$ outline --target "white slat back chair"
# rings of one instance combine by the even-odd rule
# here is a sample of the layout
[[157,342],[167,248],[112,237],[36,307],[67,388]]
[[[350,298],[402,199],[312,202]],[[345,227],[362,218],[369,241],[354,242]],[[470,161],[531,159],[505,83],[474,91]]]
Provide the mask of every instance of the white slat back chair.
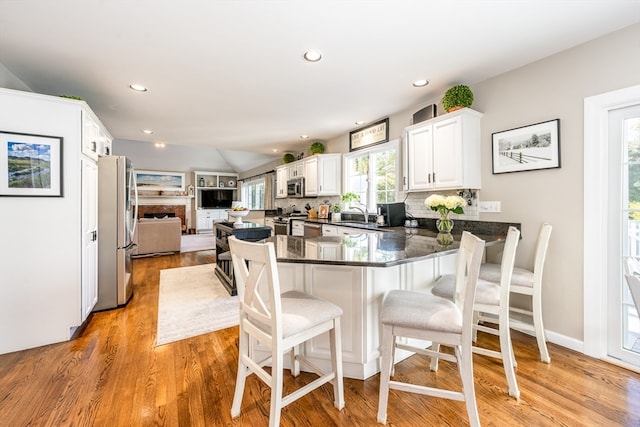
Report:
[[[531,310],[511,307],[511,314],[515,313],[529,317],[531,322],[512,316],[510,322],[512,328],[529,332],[535,334],[540,355],[541,361],[549,363],[550,358],[546,343],[546,339],[542,315],[542,281],[544,268],[552,227],[549,223],[542,223],[537,239],[533,267],[533,271],[524,268],[514,267],[510,289],[511,293],[531,296]],[[500,264],[486,263],[480,267],[480,279],[495,282],[500,282]]]
[[[505,241],[501,263],[501,275],[499,283],[490,282],[482,279],[478,280],[475,296],[474,305],[476,316],[474,323],[475,330],[499,336],[500,346],[500,352],[477,346],[473,346],[473,352],[502,360],[508,387],[508,394],[518,399],[520,394],[514,368],[516,364],[510,333],[510,306],[509,302],[510,292],[510,287],[514,265],[517,246],[520,238],[520,231],[514,227],[509,227]],[[453,298],[455,275],[444,275],[437,281],[432,289],[434,295],[449,299]],[[497,330],[477,323],[478,320],[499,325]],[[437,370],[437,358],[432,358],[431,370]]]
[[[228,239],[240,301],[239,354],[236,387],[231,412],[233,419],[239,416],[247,376],[254,373],[271,388],[269,426],[274,427],[280,424],[281,408],[328,382],[333,383],[334,406],[340,410],[344,407],[340,319],[343,313],[340,307],[332,303],[298,291],[290,291],[281,295],[274,247],[273,243],[254,243],[240,240],[233,236]],[[331,355],[331,372],[324,372],[304,359],[297,349],[299,345],[325,332],[329,332]],[[289,351],[291,355],[291,374],[297,376],[300,370],[300,363],[319,376],[315,380],[283,397],[283,357]],[[251,357],[249,342],[252,336],[271,349],[271,355],[264,360],[255,360]],[[263,368],[271,363],[271,375]]]
[[[392,290],[384,297],[381,313],[382,346],[379,402],[377,420],[380,424],[386,424],[389,389],[393,389],[465,402],[471,426],[480,426],[475,394],[472,356],[473,310],[475,290],[485,242],[465,230],[462,235],[456,266],[455,295],[453,300],[438,297],[428,293],[402,290]],[[436,388],[391,380],[391,375],[395,349],[403,349],[431,357],[436,356],[445,360],[457,363],[462,383],[462,391]],[[454,355],[434,351],[399,342],[396,337],[403,337],[437,342],[454,348]]]

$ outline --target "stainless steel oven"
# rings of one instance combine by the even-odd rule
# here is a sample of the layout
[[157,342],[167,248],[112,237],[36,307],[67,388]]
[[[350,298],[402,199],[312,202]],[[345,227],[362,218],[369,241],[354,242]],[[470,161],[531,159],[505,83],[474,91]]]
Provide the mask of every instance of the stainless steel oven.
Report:
[[288,235],[289,233],[289,224],[287,220],[284,220],[274,219],[274,235]]

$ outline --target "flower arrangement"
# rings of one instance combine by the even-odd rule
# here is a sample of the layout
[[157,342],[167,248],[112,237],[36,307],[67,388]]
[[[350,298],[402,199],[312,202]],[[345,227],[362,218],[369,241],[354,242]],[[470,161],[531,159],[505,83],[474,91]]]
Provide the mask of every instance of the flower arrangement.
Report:
[[451,232],[453,225],[453,220],[448,218],[449,213],[452,212],[456,214],[463,214],[464,212],[463,207],[466,206],[466,201],[463,197],[452,195],[453,196],[431,195],[424,201],[425,206],[440,213],[441,218],[436,223],[439,232]]

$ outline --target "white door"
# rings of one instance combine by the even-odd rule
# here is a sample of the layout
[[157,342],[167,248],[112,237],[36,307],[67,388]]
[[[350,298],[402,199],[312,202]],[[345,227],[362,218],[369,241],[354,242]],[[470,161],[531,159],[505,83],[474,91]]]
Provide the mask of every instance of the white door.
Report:
[[81,179],[82,192],[81,211],[82,242],[81,281],[82,321],[85,320],[97,302],[98,294],[97,265],[98,253],[97,234],[98,178],[98,169],[96,163],[86,159],[81,159],[82,174]]
[[608,264],[617,267],[610,269],[607,284],[607,320],[607,347],[609,356],[640,367],[640,320],[623,275],[625,260],[629,257],[640,261],[640,105],[610,110],[609,117],[609,145],[610,149],[609,164],[610,169],[608,215],[610,219],[607,223],[609,236],[616,237],[609,239],[609,257]]

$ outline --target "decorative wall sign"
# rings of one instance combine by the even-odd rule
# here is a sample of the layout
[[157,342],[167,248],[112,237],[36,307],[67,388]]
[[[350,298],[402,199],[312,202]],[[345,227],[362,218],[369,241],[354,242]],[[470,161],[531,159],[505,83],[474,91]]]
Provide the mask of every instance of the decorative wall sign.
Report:
[[361,149],[374,145],[386,142],[389,140],[389,119],[387,118],[363,128],[350,132],[349,142],[350,146],[350,151]]
[[62,158],[63,138],[59,137],[9,132],[0,131],[0,196],[22,196],[59,197],[63,196],[62,187]]
[[548,121],[504,131],[492,133],[492,154],[493,174],[555,168],[560,168],[560,147],[559,118]]
[[147,171],[145,170],[136,170],[136,178],[138,191],[168,191],[183,192],[185,189],[185,174],[176,172]]

